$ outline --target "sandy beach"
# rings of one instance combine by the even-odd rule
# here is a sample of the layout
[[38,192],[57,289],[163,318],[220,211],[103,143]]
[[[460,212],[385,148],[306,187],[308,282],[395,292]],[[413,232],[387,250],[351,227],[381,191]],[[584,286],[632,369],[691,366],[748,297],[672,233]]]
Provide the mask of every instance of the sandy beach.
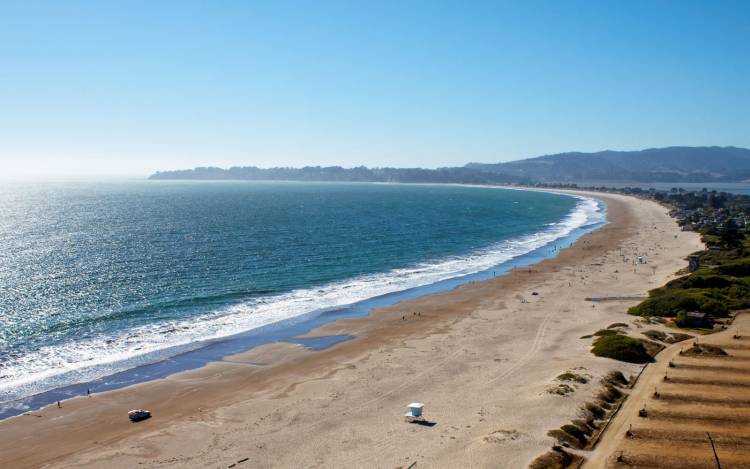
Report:
[[[430,295],[378,310],[367,318],[339,320],[313,331],[310,336],[350,334],[356,338],[318,352],[288,343],[270,344],[169,378],[69,401],[0,422],[0,467],[379,467],[497,467],[522,468],[554,443],[545,433],[574,418],[580,405],[598,391],[600,377],[615,368],[632,374],[640,367],[595,357],[589,351],[592,340],[580,338],[614,322],[633,322],[625,311],[639,300],[587,301],[591,297],[637,297],[664,283],[687,264],[684,256],[703,247],[696,233],[681,232],[662,205],[618,194],[587,194],[607,202],[609,223],[549,260],[487,281],[466,284],[450,292]],[[575,384],[576,391],[563,397],[549,392],[558,375],[572,369],[590,377],[588,384]],[[415,401],[425,403],[425,416],[434,426],[405,423],[406,405]],[[134,407],[151,409],[154,418],[134,425],[127,421],[126,412]],[[634,256],[644,256],[648,264],[633,266]]]

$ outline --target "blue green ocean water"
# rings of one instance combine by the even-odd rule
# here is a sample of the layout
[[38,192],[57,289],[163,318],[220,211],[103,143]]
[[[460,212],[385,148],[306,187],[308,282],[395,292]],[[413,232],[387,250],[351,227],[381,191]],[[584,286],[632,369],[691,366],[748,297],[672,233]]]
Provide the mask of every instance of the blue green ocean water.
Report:
[[438,185],[402,185],[350,183],[204,182],[111,181],[80,182],[10,183],[0,187],[0,402],[7,402],[171,357],[211,342],[301,315],[338,308],[372,298],[486,270],[565,237],[582,226],[601,221],[601,213],[595,201],[556,194],[503,189]]

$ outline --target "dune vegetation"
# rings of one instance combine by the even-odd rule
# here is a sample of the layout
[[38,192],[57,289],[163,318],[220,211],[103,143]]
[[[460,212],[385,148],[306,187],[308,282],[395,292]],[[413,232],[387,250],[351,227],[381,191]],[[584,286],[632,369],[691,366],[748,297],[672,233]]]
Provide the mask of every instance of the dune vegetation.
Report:
[[696,253],[702,267],[687,275],[671,281],[664,286],[650,291],[649,298],[628,310],[630,314],[645,317],[655,317],[670,318],[676,326],[684,328],[711,328],[717,319],[729,317],[732,311],[750,308],[750,240],[746,237],[740,241],[731,242],[718,236],[706,234],[702,237],[710,249]]
[[596,356],[604,357],[632,363],[646,363],[652,359],[644,343],[645,341],[623,335],[604,335],[594,341],[592,351]]

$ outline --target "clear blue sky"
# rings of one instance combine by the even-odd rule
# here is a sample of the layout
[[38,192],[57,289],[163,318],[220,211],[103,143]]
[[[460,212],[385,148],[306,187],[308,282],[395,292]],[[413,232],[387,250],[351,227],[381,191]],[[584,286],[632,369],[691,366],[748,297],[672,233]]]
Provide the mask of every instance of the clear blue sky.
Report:
[[0,2],[0,172],[5,175],[146,174],[156,170],[211,165],[301,166],[305,164],[432,167],[464,164],[470,161],[496,162],[570,150],[633,149],[672,145],[730,145],[750,147],[750,2],[645,1],[389,2],[340,2],[38,1]]

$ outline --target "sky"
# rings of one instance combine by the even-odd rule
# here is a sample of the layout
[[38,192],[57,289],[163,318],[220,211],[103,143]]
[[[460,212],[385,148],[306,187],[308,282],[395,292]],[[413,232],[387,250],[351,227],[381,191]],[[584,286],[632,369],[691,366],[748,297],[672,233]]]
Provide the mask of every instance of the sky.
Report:
[[458,166],[470,162],[498,162],[567,151],[631,150],[672,145],[728,145],[750,147],[750,2],[674,1],[367,1],[126,1],[0,1],[0,178],[59,176],[147,175],[155,171],[206,166],[293,166],[316,165],[422,167]]

